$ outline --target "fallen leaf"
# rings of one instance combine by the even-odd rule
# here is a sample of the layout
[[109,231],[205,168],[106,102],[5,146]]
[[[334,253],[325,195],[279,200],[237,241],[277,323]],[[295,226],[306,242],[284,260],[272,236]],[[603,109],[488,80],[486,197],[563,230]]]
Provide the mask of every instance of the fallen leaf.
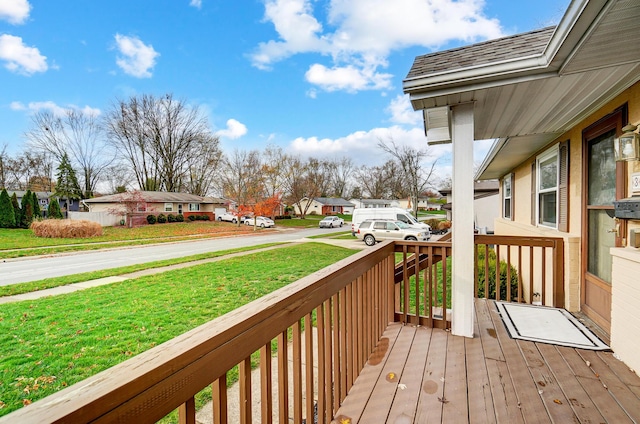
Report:
[[559,404],[563,404],[562,401],[558,399],[554,399],[554,403]]

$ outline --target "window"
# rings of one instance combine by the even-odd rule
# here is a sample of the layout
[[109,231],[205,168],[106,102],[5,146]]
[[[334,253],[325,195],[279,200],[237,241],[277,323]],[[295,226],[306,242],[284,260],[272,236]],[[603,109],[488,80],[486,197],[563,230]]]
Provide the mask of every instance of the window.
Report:
[[137,202],[136,207],[137,212],[146,212],[146,204],[144,203],[138,203]]
[[536,163],[536,167],[537,183],[536,187],[537,199],[537,224],[555,228],[557,227],[558,204],[557,200],[558,192],[558,149],[555,147],[537,158]]
[[198,203],[189,203],[189,211],[199,211],[200,209],[200,204]]
[[378,221],[374,222],[374,229],[384,230],[388,229],[387,228],[386,222],[382,221]]
[[164,206],[164,211],[167,212],[172,212],[173,210],[173,203],[165,203]]
[[512,202],[513,195],[512,184],[513,178],[513,174],[509,174],[503,178],[502,185],[503,209],[503,218],[510,220],[513,220],[513,200]]

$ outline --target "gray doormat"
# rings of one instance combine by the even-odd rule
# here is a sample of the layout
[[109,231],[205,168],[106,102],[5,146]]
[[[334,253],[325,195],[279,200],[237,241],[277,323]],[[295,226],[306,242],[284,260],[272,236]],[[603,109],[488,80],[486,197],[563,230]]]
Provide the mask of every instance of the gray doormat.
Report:
[[579,321],[564,309],[542,306],[503,302],[497,301],[496,304],[504,322],[512,338],[584,349],[599,350],[609,350],[608,346],[604,343]]

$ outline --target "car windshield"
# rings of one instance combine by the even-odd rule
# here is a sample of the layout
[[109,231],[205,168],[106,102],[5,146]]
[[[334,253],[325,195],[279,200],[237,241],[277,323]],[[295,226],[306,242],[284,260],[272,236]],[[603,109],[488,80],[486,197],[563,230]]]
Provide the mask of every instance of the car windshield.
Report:
[[395,223],[399,228],[404,229],[411,228],[407,224],[401,221],[395,221]]
[[415,219],[412,215],[409,214],[407,215],[409,220],[410,220],[412,224],[420,224],[420,222]]

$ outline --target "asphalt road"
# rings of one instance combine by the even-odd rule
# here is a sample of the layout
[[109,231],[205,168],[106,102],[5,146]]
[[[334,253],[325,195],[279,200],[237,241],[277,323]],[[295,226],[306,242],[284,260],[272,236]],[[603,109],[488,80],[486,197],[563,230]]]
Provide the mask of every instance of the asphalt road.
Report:
[[260,231],[259,235],[216,238],[204,240],[189,241],[132,247],[115,248],[103,250],[72,253],[15,259],[7,259],[0,262],[0,286],[39,280],[46,278],[57,277],[162,260],[188,256],[215,251],[246,247],[267,243],[292,241],[319,234],[344,231],[350,229],[349,224],[341,228],[329,229],[310,229],[298,230],[286,229],[280,230],[276,229]]

